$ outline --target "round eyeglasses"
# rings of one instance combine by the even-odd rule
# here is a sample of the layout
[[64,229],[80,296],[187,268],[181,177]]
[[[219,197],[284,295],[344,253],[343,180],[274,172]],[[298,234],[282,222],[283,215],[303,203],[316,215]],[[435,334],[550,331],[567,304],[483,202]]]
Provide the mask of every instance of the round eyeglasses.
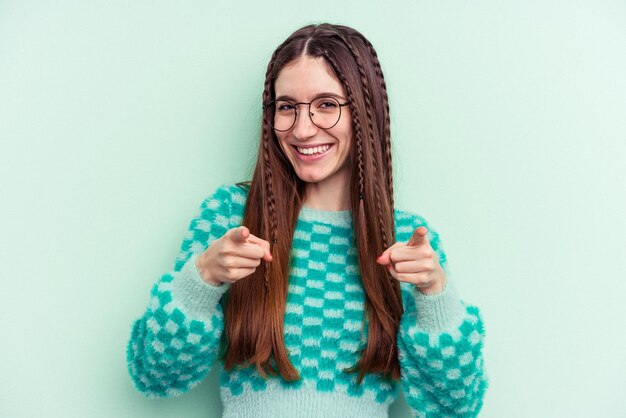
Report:
[[265,105],[267,120],[270,125],[277,131],[283,132],[292,129],[296,122],[299,105],[308,105],[308,114],[313,124],[321,129],[329,129],[335,126],[339,122],[341,115],[341,108],[349,104],[348,102],[342,104],[336,99],[332,97],[319,97],[310,102],[299,102],[295,103],[288,100],[275,100]]

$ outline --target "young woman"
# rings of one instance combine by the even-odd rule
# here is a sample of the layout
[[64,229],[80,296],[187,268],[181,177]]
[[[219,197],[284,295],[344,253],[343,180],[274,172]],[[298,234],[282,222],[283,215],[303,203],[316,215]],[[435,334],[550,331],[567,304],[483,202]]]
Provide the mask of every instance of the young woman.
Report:
[[483,326],[477,308],[463,304],[446,276],[446,260],[438,236],[420,215],[394,209],[388,100],[381,67],[371,43],[356,30],[343,26],[323,24],[307,26],[297,31],[275,50],[267,69],[263,98],[263,125],[256,167],[250,184],[222,186],[202,204],[199,215],[191,223],[173,271],[161,277],[152,290],[150,303],[143,317],[134,323],[127,354],[129,371],[138,390],[149,396],[179,396],[204,379],[217,359],[221,368],[221,393],[225,417],[386,417],[389,404],[396,398],[399,385],[416,416],[477,416],[487,384],[482,361]]

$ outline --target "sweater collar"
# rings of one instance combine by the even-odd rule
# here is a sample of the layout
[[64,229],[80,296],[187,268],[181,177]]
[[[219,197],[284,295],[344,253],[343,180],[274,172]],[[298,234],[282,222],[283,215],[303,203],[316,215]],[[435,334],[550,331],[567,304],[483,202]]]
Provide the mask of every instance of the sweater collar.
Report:
[[305,221],[322,223],[342,227],[352,227],[352,216],[350,210],[334,211],[328,211],[315,209],[305,206],[303,206],[300,213],[300,219]]

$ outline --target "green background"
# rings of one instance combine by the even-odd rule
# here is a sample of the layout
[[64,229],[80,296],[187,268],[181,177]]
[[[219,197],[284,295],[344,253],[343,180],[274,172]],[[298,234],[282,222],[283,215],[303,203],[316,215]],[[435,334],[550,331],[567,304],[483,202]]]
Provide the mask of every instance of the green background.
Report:
[[[397,207],[422,213],[438,230],[448,253],[452,277],[466,300],[481,306],[487,329],[485,356],[491,383],[481,417],[614,417],[626,415],[626,244],[626,23],[625,1],[393,1],[236,2],[184,1],[0,1],[0,218],[2,267],[0,417],[220,417],[221,409],[216,374],[190,393],[174,400],[146,400],[134,390],[126,371],[125,348],[132,321],[143,313],[152,283],[171,268],[184,232],[203,198],[221,184],[248,179],[256,151],[264,70],[274,48],[299,26],[326,21],[351,25],[365,34],[377,48],[388,84],[391,103]],[[401,400],[392,406],[391,417],[409,416],[407,406]]]

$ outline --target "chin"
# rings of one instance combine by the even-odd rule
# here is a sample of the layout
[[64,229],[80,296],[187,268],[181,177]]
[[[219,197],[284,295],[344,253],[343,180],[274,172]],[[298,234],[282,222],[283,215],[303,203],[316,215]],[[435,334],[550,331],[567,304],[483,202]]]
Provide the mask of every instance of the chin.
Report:
[[301,179],[300,180],[306,183],[317,183],[323,180],[323,178],[308,176],[297,176]]
[[316,183],[322,181],[328,177],[328,176],[324,174],[314,173],[300,173],[296,172],[297,176],[303,181],[309,183]]

